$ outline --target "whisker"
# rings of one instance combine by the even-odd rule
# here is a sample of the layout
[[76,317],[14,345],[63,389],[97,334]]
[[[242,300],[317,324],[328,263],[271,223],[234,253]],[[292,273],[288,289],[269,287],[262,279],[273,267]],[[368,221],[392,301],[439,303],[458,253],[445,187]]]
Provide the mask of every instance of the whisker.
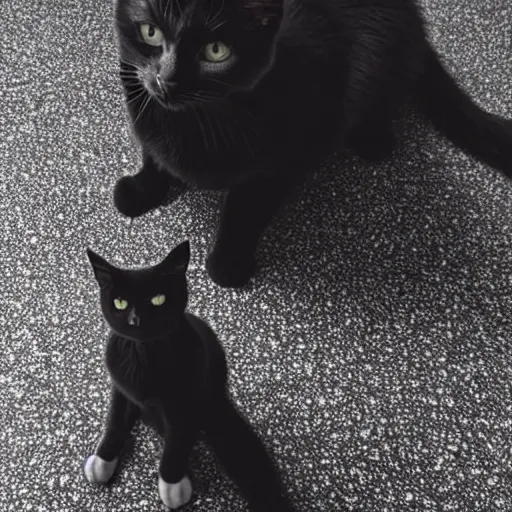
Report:
[[206,78],[206,81],[209,81],[215,83],[232,88],[234,86],[231,84],[217,79],[211,78]]
[[236,120],[236,117],[233,116],[233,120],[234,119],[236,124],[240,131],[240,133],[244,139],[245,142],[250,153],[253,158],[255,157],[255,154],[251,145],[248,138],[247,137],[245,131],[240,126]]
[[[256,157],[253,149],[250,143],[245,131],[242,126],[238,121],[237,117],[234,112],[233,108],[226,110],[231,113],[230,117],[240,134],[243,138],[250,153],[251,153],[252,157]],[[225,101],[223,103],[228,106],[233,107],[232,106],[229,102]],[[255,131],[256,135],[260,136],[259,135],[259,134]]]
[[180,0],[175,0],[175,2],[177,6],[179,11],[180,17],[183,17],[183,12],[182,8],[180,4]]
[[217,30],[223,26],[227,23],[227,20],[224,20],[222,21],[209,29],[213,32]]
[[205,147],[208,151],[208,146],[207,139],[203,124],[202,123],[199,114],[196,109],[194,105],[191,105],[192,108],[198,121],[198,123],[202,132],[205,144]]
[[123,84],[128,95],[129,94],[133,94],[141,90],[145,90],[145,88],[138,82],[127,82],[123,81]]
[[184,98],[186,96],[193,99],[202,100],[205,102],[209,102],[209,101],[211,98],[203,96],[196,92],[189,92],[183,94]]
[[218,21],[224,10],[224,1],[226,0],[222,0],[222,3],[218,11],[217,12],[209,22],[206,23],[210,26],[214,24]]
[[120,58],[120,63],[123,64],[128,65],[126,66],[132,67],[136,69],[138,69],[138,64],[134,62],[127,60],[123,58]]
[[136,66],[132,64],[128,64],[121,61],[121,66],[122,64],[121,71],[121,72],[130,73],[134,73],[139,71],[139,68]]
[[[166,19],[167,17],[167,13],[170,3],[171,0],[167,0],[167,1],[163,10],[163,18]],[[162,0],[162,2],[165,2],[165,0]],[[160,10],[161,8],[163,6],[160,6]]]
[[123,78],[127,78],[138,79],[138,73],[128,73],[120,72],[119,75]]
[[[247,135],[246,131],[239,121],[235,113],[235,108],[233,104],[222,98],[214,98],[210,101],[205,100],[201,93],[192,93],[196,95],[194,100],[209,104],[216,103],[223,106],[223,110],[228,114],[229,124],[222,125],[216,115],[215,118],[219,127],[225,127],[232,145],[236,145],[235,128],[243,139],[247,148],[253,157],[255,156],[254,150]],[[252,124],[250,126],[258,138],[260,135],[256,129]],[[249,112],[238,109],[241,113],[250,115],[254,120],[254,116]],[[227,147],[229,147],[228,142],[223,130],[220,129],[224,138]],[[205,114],[206,116],[206,111],[204,110]]]
[[229,122],[224,123],[225,127],[226,127],[231,144],[234,146],[236,145],[236,136],[234,126],[234,124],[231,119],[231,122],[227,123]]
[[134,126],[136,124],[138,120],[146,109],[148,105],[151,100],[151,96],[148,94],[147,98],[146,98],[139,108],[139,112],[136,118],[133,122]]
[[203,110],[203,111],[205,115],[205,118],[210,128],[210,132],[211,132],[216,152],[219,152],[219,148],[217,143],[217,139],[215,134],[215,130],[214,130],[209,117],[206,109]]
[[140,91],[146,91],[146,89],[139,83],[138,83],[134,85],[138,85],[135,87],[131,87],[127,92],[128,95],[132,95]]
[[129,104],[133,103],[138,100],[146,94],[146,92],[145,90],[141,90],[136,96],[132,98],[129,98],[126,103]]
[[257,136],[260,137],[261,135],[257,129],[256,126],[258,123],[253,113],[248,110],[244,110],[240,107],[230,102],[224,98],[218,98],[218,102],[228,107],[233,111],[236,111],[245,116],[250,117],[254,124],[254,126],[251,124],[249,125]]
[[[226,135],[224,131],[223,125],[220,121],[218,116],[214,115],[213,117],[219,129],[219,131],[222,137],[226,150],[230,150],[230,145]],[[233,143],[232,139],[231,140]]]
[[210,3],[210,9],[206,19],[206,25],[208,26],[210,22],[210,16],[211,18],[214,3],[212,0]]
[[121,78],[123,82],[130,83],[141,83],[138,77],[132,76],[127,76],[121,75]]

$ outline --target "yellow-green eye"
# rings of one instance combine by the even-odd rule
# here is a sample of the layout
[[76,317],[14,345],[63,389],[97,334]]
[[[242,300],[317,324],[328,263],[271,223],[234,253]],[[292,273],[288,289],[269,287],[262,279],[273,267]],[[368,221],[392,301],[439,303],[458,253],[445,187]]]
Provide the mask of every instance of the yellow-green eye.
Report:
[[155,306],[160,306],[164,304],[166,299],[165,295],[161,294],[155,296],[151,299],[151,303]]
[[204,57],[206,61],[213,63],[220,63],[225,61],[229,59],[232,55],[232,49],[224,43],[220,42],[215,42],[207,44],[204,48]]
[[162,45],[164,40],[164,36],[162,31],[157,27],[153,25],[149,24],[140,24],[140,32],[143,39],[146,44],[157,47]]
[[126,300],[118,298],[117,298],[113,301],[116,309],[121,310],[121,311],[126,309],[128,307],[128,303]]

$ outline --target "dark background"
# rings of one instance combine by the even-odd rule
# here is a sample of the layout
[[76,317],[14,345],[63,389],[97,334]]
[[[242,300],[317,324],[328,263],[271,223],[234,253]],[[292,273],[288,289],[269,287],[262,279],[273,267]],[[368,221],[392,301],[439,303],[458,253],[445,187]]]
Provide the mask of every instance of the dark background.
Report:
[[[512,511],[512,359],[511,350],[512,268],[512,184],[500,175],[463,155],[407,109],[402,146],[391,163],[370,166],[348,155],[338,155],[314,176],[299,198],[268,233],[261,247],[262,272],[250,291],[221,290],[210,282],[203,267],[220,202],[214,193],[188,194],[176,203],[136,221],[132,227],[113,209],[112,192],[116,179],[137,169],[140,155],[129,134],[118,80],[110,1],[48,1],[2,0],[0,42],[0,253],[0,511],[104,512],[164,510],[157,496],[158,439],[143,427],[135,432],[135,449],[115,484],[100,490],[86,483],[80,466],[98,439],[108,400],[108,379],[101,360],[107,329],[98,310],[97,288],[84,254],[87,244],[120,266],[153,265],[185,237],[192,241],[190,310],[207,319],[219,334],[227,351],[233,396],[277,458],[300,511]],[[512,4],[507,0],[423,0],[433,40],[453,73],[482,106],[512,118]],[[205,446],[199,445],[193,456],[191,473],[197,493],[187,511],[245,511],[233,486],[218,472]]]

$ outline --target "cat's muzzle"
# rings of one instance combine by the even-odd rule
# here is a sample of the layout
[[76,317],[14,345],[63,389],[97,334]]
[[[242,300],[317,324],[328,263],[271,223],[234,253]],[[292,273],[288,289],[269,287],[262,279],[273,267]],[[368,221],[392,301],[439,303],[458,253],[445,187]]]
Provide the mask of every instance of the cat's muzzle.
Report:
[[177,87],[177,82],[168,82],[163,79],[160,74],[157,74],[155,78],[157,88],[155,96],[158,102],[163,106],[168,109],[172,109],[180,104],[176,102],[173,94]]
[[127,321],[130,326],[135,327],[139,327],[140,323],[140,318],[136,313],[134,309],[131,309],[128,314],[128,316]]

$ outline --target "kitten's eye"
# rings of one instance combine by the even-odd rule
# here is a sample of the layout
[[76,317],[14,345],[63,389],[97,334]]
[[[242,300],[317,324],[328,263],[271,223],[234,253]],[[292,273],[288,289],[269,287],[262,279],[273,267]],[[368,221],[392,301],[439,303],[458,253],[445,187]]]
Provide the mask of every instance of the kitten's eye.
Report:
[[231,57],[233,52],[231,48],[225,44],[221,42],[208,43],[204,48],[204,58],[209,62],[215,63],[219,63],[223,62],[227,60]]
[[151,303],[155,306],[160,306],[164,304],[166,299],[165,295],[162,294],[154,296],[151,300]]
[[124,310],[128,307],[128,303],[126,300],[118,298],[117,298],[113,301],[116,309],[123,311]]
[[149,24],[140,24],[140,32],[143,39],[146,44],[157,47],[163,45],[164,36],[161,30],[157,27],[153,25]]

